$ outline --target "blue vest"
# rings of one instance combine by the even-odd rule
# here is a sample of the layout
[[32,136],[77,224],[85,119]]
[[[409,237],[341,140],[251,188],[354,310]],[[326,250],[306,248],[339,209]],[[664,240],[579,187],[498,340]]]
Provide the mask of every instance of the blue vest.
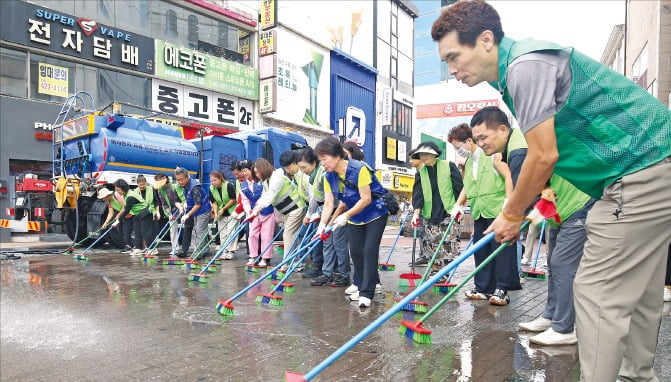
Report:
[[[355,160],[349,160],[345,175],[344,187],[344,191],[340,192],[339,183],[342,181],[338,174],[334,171],[326,173],[325,176],[336,199],[342,201],[350,209],[361,199],[358,188],[358,179],[360,171],[368,165],[364,162]],[[387,208],[382,202],[381,197],[387,193],[387,190],[383,188],[377,179],[375,173],[369,168],[368,168],[371,173],[372,182],[370,186],[372,197],[372,202],[356,215],[350,217],[350,221],[356,224],[367,223],[383,215],[388,214]]]
[[[258,200],[261,196],[263,192],[263,187],[261,182],[254,182],[253,190],[249,188],[249,183],[247,181],[240,183],[240,190],[249,200],[252,208],[255,208]],[[273,213],[273,206],[271,205],[259,211],[262,216],[269,215]]]
[[[195,205],[194,199],[193,197],[194,187],[200,185],[199,181],[195,179],[189,179],[188,189],[185,189],[186,208],[187,212]],[[202,214],[210,212],[211,208],[208,198],[207,192],[204,187],[201,186],[201,206],[196,212],[193,216],[198,216]]]

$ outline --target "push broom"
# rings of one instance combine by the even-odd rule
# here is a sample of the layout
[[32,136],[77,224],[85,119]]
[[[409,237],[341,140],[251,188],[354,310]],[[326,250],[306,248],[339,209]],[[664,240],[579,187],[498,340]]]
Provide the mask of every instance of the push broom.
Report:
[[87,261],[89,257],[85,254],[92,249],[100,240],[106,236],[106,234],[110,232],[114,227],[113,225],[116,220],[115,218],[111,223],[109,227],[91,244],[83,251],[79,254],[76,254],[72,257],[76,260],[80,260]]
[[[420,285],[397,304],[393,306],[330,355],[305,375],[299,373],[287,371],[284,376],[286,382],[310,381],[349,350],[350,350],[390,318],[400,311],[402,306],[408,303],[426,291],[428,288],[450,272],[457,268],[463,261],[487,245],[494,239],[494,233],[490,232],[481,239],[474,243],[470,249],[465,251],[458,256],[450,263],[439,271],[425,283]],[[407,332],[403,334],[414,337],[414,333]]]
[[255,273],[259,273],[261,268],[258,264],[262,258],[263,255],[271,248],[273,244],[279,237],[284,231],[284,227],[282,227],[272,239],[268,245],[259,253],[256,258],[246,264],[245,265],[245,271]]
[[[172,248],[171,252],[170,257],[166,259],[163,261],[163,265],[183,265],[186,263],[180,258],[175,256],[175,252],[177,248],[176,246]],[[178,232],[176,237],[179,238],[181,234],[184,224],[178,223],[175,224],[179,224]],[[173,243],[171,243],[172,247]]]
[[[319,242],[319,240],[314,241],[315,245],[312,247],[308,248],[310,244],[317,236],[311,236],[316,230],[316,225],[311,228],[309,223],[307,226],[307,231],[298,245],[290,254],[295,253],[296,256],[292,256],[292,260],[288,265],[287,270],[284,272],[280,270],[274,274],[275,279],[273,279],[271,275],[270,279],[273,286],[279,286],[279,290],[288,293],[294,292],[295,288],[295,284],[282,281],[278,281],[277,278],[284,280],[288,278],[287,274],[291,274],[297,271],[306,260],[308,255],[304,256],[297,261],[299,252],[307,248],[307,249],[307,254],[312,253]],[[319,236],[320,241],[325,241],[330,235],[331,229]]]
[[[456,272],[457,268],[455,268],[449,275],[447,281],[443,283],[437,283],[433,285],[432,290],[435,293],[448,293],[450,289],[456,286],[456,284],[450,283]],[[464,250],[468,250],[468,249],[472,244],[474,239],[471,237]]]
[[219,314],[226,316],[234,315],[234,307],[231,303],[240,297],[267,278],[270,275],[275,272],[281,267],[291,261],[298,253],[303,248],[299,248],[288,255],[279,263],[276,266],[254,281],[230,298],[226,300],[219,299],[216,308]]
[[[197,262],[200,256],[208,249],[210,244],[216,239],[222,231],[228,227],[228,225],[232,223],[237,224],[238,221],[234,219],[229,219],[213,236],[210,231],[208,235],[204,235],[194,248],[199,250],[193,253],[190,258],[189,264],[196,264],[192,267],[187,267],[190,269],[198,269]],[[225,248],[226,248],[231,242],[230,237],[226,239],[227,246],[219,246]],[[217,260],[213,263],[216,265],[221,265],[221,260]],[[203,243],[208,236],[210,237],[208,241],[203,245]],[[214,271],[217,268],[213,268]]]
[[244,222],[237,227],[221,246],[217,252],[207,264],[203,267],[199,273],[195,274],[189,274],[188,279],[190,281],[195,281],[205,283],[209,281],[209,276],[205,275],[204,272],[207,272],[214,263],[221,255],[224,251],[244,229],[248,226],[250,221],[255,217],[251,216],[252,217],[247,218]]
[[415,265],[416,242],[417,236],[417,227],[414,227],[413,232],[413,242],[412,255],[411,272],[402,274],[399,276],[398,285],[401,288],[415,287],[416,285],[415,280],[420,279],[421,275],[417,274],[414,269]]
[[389,263],[391,257],[396,247],[398,241],[403,231],[404,227],[406,223],[409,212],[403,215],[400,226],[399,230],[391,247],[388,255],[384,263],[378,264],[378,271],[395,271],[395,264]]
[[[463,281],[449,291],[432,309],[427,312],[418,320],[414,322],[405,320],[401,320],[399,329],[399,333],[405,337],[411,339],[415,342],[420,343],[431,343],[431,331],[422,326],[425,321],[429,318],[459,290],[479,272],[485,267],[501,252],[512,242],[503,243],[494,251],[479,265],[471,272],[467,275]],[[520,228],[521,231],[531,223],[529,221],[525,221]]]
[[278,291],[282,290],[288,293],[294,291],[294,284],[284,282],[286,281],[301,262],[305,260],[307,257],[318,244],[318,240],[315,241],[310,243],[307,248],[304,249],[305,252],[298,262],[295,267],[290,267],[280,281],[276,283],[270,293],[266,294],[259,294],[256,299],[256,302],[266,304],[270,303],[272,305],[279,306],[283,306],[283,298],[275,294]]
[[419,286],[400,301],[384,313],[344,344],[311,370],[304,375],[294,372],[286,371],[283,379],[287,382],[310,381],[344,354],[350,350],[379,327],[390,318],[400,311],[402,307],[412,301],[455,268],[467,258],[490,242],[494,237],[494,233],[490,233],[474,244],[470,249],[454,259],[450,264],[438,271],[438,273],[430,278],[423,284]]
[[547,223],[544,219],[541,226],[541,230],[539,238],[538,244],[534,258],[531,269],[523,269],[522,272],[525,278],[530,278],[544,280],[548,278],[545,272],[537,269],[537,264],[540,254],[543,239],[546,228]]
[[[425,271],[422,276],[417,285],[420,285],[425,282],[440,251],[444,242],[451,231],[454,223],[456,219],[451,219],[451,220],[443,235],[430,260]],[[408,305],[401,307],[402,310],[414,312],[419,313],[423,313],[427,311],[427,303],[417,300],[412,300]],[[402,298],[398,297],[394,299],[397,303]]]
[[[152,261],[158,256],[152,255],[153,250],[158,247],[158,246],[173,225],[175,224],[176,220],[169,219],[161,229],[152,242],[143,252],[142,261],[147,262]],[[171,216],[174,217],[174,214]]]
[[99,234],[105,227],[101,227],[97,230],[91,233],[83,239],[73,244],[62,252],[61,253],[61,254],[68,255],[72,254],[76,247],[83,245],[84,242],[90,239],[94,236]]
[[[288,254],[299,253],[296,251],[300,248],[302,250],[314,239],[313,234],[316,232],[317,226],[316,224],[308,223],[305,227],[306,230],[296,248],[293,247],[296,237],[294,239],[290,247]],[[301,262],[296,262],[297,256],[293,256],[292,260],[284,270],[282,269],[279,270],[276,275],[277,278],[282,278],[289,268],[296,268],[300,266]],[[324,241],[327,237],[329,236],[324,236]],[[330,235],[331,234],[323,233],[326,235]],[[327,231],[330,232],[331,230]]]

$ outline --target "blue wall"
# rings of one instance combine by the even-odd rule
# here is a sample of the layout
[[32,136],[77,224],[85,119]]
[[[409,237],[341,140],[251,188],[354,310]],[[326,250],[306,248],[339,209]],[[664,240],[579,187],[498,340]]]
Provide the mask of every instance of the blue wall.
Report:
[[330,124],[336,134],[340,134],[338,123],[338,119],[345,119],[347,108],[351,106],[362,110],[366,116],[365,137],[365,142],[362,148],[366,162],[375,169],[375,95],[377,70],[357,60],[343,52],[336,50],[332,50],[330,55],[331,79],[331,95]]

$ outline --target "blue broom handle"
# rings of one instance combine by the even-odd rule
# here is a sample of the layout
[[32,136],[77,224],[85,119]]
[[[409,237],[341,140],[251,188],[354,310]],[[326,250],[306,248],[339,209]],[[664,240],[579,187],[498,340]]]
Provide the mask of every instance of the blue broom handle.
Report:
[[536,269],[538,259],[539,259],[542,242],[544,235],[544,234],[546,227],[546,220],[543,220],[537,248],[536,253],[532,267],[532,269]]
[[[169,219],[167,223],[164,225],[156,236],[155,238],[147,248],[150,249],[154,248],[153,247],[162,236],[170,224],[175,222],[177,220],[171,220]],[[174,216],[174,215],[175,214],[171,215]]]
[[[274,294],[291,275],[297,267],[292,267],[288,269],[288,270],[282,278],[273,289],[272,289],[270,294]],[[306,249],[305,253],[298,262],[297,264],[299,264],[307,258],[307,257],[314,249],[318,244],[318,240],[314,242],[310,242],[312,243]]]
[[384,263],[388,263],[394,250],[401,235],[407,219],[409,212],[407,212],[407,213],[403,215],[403,217],[401,221],[400,227],[395,239],[391,247],[388,255]]
[[[304,250],[311,241],[313,235],[317,228],[317,227],[314,223],[310,223],[303,226],[301,226],[306,228],[306,230],[297,247],[297,248],[290,252],[289,254],[293,255],[298,253],[300,251]],[[293,256],[290,264],[289,265],[290,268],[294,266],[294,263],[297,257]],[[294,239],[294,242],[297,236],[298,238],[298,233]]]
[[361,331],[306,374],[303,378],[307,381],[311,380],[326,368],[370,334],[405,306],[435,284],[439,280],[455,268],[474,253],[482,248],[494,239],[494,233],[490,232],[477,242],[468,250],[463,253],[446,266],[439,271],[426,282],[420,285],[414,290]]
[[114,220],[110,226],[88,247],[83,251],[82,251],[80,255],[83,255],[96,245],[108,232],[110,232],[113,227],[113,223],[117,220],[115,218]]

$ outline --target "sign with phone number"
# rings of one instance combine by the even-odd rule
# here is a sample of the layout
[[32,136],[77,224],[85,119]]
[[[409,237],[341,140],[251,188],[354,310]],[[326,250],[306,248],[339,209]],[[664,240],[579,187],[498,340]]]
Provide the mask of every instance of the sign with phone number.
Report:
[[68,85],[69,75],[68,68],[61,67],[39,62],[38,67],[38,93],[51,95],[65,98],[68,97]]

